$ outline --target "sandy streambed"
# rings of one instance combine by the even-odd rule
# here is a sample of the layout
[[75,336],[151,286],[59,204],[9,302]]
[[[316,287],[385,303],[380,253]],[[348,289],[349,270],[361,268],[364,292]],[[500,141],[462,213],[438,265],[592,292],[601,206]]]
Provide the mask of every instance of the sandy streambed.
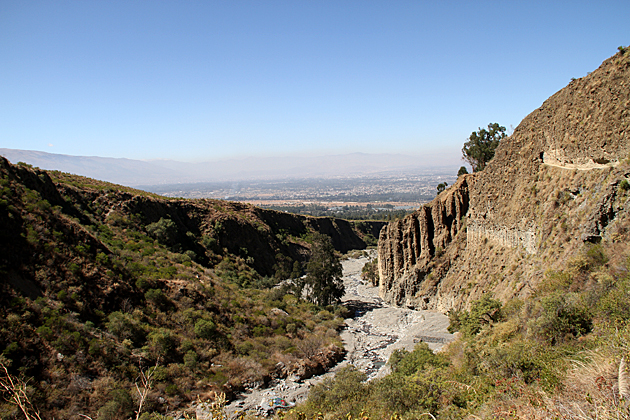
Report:
[[306,398],[310,387],[328,377],[348,364],[352,364],[368,374],[369,379],[386,375],[390,371],[386,363],[393,351],[402,348],[411,351],[418,342],[424,341],[434,350],[438,350],[446,343],[452,340],[453,336],[447,332],[448,319],[444,314],[430,311],[418,311],[386,305],[378,295],[378,288],[367,285],[361,280],[360,275],[363,265],[370,260],[366,257],[342,261],[346,293],[342,300],[356,315],[346,320],[346,328],[340,333],[347,353],[345,359],[327,373],[301,382],[294,381],[289,378],[271,382],[266,389],[251,390],[242,394],[240,398],[230,403],[227,409],[228,413],[255,410],[271,398],[280,397],[290,403],[302,403]]

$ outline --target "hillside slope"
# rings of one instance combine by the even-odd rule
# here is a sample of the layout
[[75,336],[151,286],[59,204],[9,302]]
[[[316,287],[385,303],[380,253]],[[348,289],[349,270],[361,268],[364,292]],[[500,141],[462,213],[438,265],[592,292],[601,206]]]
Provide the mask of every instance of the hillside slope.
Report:
[[[141,372],[154,365],[154,385],[146,401],[145,412],[185,409],[190,401],[207,398],[212,391],[223,391],[230,395],[246,387],[258,386],[272,379],[291,375],[306,378],[336,363],[343,353],[337,331],[342,327],[343,307],[322,308],[296,299],[287,288],[273,288],[280,280],[301,275],[309,255],[313,232],[329,234],[337,251],[366,248],[361,236],[351,223],[340,219],[302,217],[219,200],[170,200],[148,193],[69,174],[42,171],[23,165],[14,165],[0,157],[0,362],[11,375],[28,378],[31,401],[48,418],[82,418],[117,419],[130,417],[139,404],[133,391]],[[17,407],[0,403],[0,418],[17,417]],[[379,227],[362,223],[367,231]]]
[[379,265],[381,294],[389,303],[446,311],[470,306],[472,302],[488,292],[504,302],[511,298],[529,296],[543,279],[545,271],[562,268],[592,243],[602,242],[605,247],[625,248],[630,225],[627,212],[630,140],[630,53],[619,52],[587,76],[573,81],[525,118],[510,137],[501,142],[493,159],[483,172],[465,176],[431,202],[403,220],[393,222],[381,232],[379,243]]

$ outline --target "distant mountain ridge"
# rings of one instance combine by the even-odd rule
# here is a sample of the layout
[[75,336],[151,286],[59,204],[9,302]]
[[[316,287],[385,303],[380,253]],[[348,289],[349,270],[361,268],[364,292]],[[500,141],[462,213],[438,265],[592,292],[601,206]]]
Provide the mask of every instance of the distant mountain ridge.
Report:
[[148,161],[119,158],[109,158],[93,156],[76,156],[26,150],[0,148],[0,154],[15,164],[20,161],[48,170],[58,170],[120,184],[133,186],[202,182],[294,178],[302,179],[311,178],[324,178],[351,177],[383,173],[408,172],[419,173],[438,170],[451,172],[459,166],[459,156],[455,154],[445,154],[432,153],[421,156],[394,154],[377,154],[359,153],[305,157],[296,156],[231,159],[194,163],[169,160],[152,160]]

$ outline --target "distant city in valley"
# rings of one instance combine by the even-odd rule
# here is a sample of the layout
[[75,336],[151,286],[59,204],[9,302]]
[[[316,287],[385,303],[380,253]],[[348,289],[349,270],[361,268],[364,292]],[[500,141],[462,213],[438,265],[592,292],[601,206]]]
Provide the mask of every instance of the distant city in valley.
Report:
[[168,197],[223,199],[233,201],[246,202],[266,208],[317,216],[343,216],[353,218],[373,218],[382,219],[394,212],[408,212],[433,199],[436,195],[438,184],[446,182],[450,185],[456,181],[456,172],[447,173],[426,174],[395,174],[347,178],[325,179],[295,179],[202,183],[144,186],[140,188]]
[[165,196],[195,199],[208,198],[244,202],[271,209],[315,216],[333,216],[351,219],[369,219],[386,220],[404,215],[435,198],[438,184],[452,185],[455,181],[460,159],[457,154],[427,154],[421,157],[397,154],[375,154],[355,153],[340,155],[301,157],[278,157],[248,158],[199,163],[168,161],[145,161],[97,157],[60,155],[43,152],[0,148],[0,154],[16,163],[21,161],[43,169],[62,171],[138,188]]

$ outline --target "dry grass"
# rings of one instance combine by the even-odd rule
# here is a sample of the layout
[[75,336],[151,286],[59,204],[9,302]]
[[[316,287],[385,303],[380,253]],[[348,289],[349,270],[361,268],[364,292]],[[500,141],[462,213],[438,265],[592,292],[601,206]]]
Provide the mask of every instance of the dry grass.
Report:
[[546,396],[545,401],[546,411],[552,416],[563,419],[607,420],[630,419],[630,413],[626,402],[619,398],[619,371],[620,361],[617,352],[609,348],[585,353],[583,360],[573,362],[573,367],[568,373],[565,383],[566,387],[562,393],[554,397]]

